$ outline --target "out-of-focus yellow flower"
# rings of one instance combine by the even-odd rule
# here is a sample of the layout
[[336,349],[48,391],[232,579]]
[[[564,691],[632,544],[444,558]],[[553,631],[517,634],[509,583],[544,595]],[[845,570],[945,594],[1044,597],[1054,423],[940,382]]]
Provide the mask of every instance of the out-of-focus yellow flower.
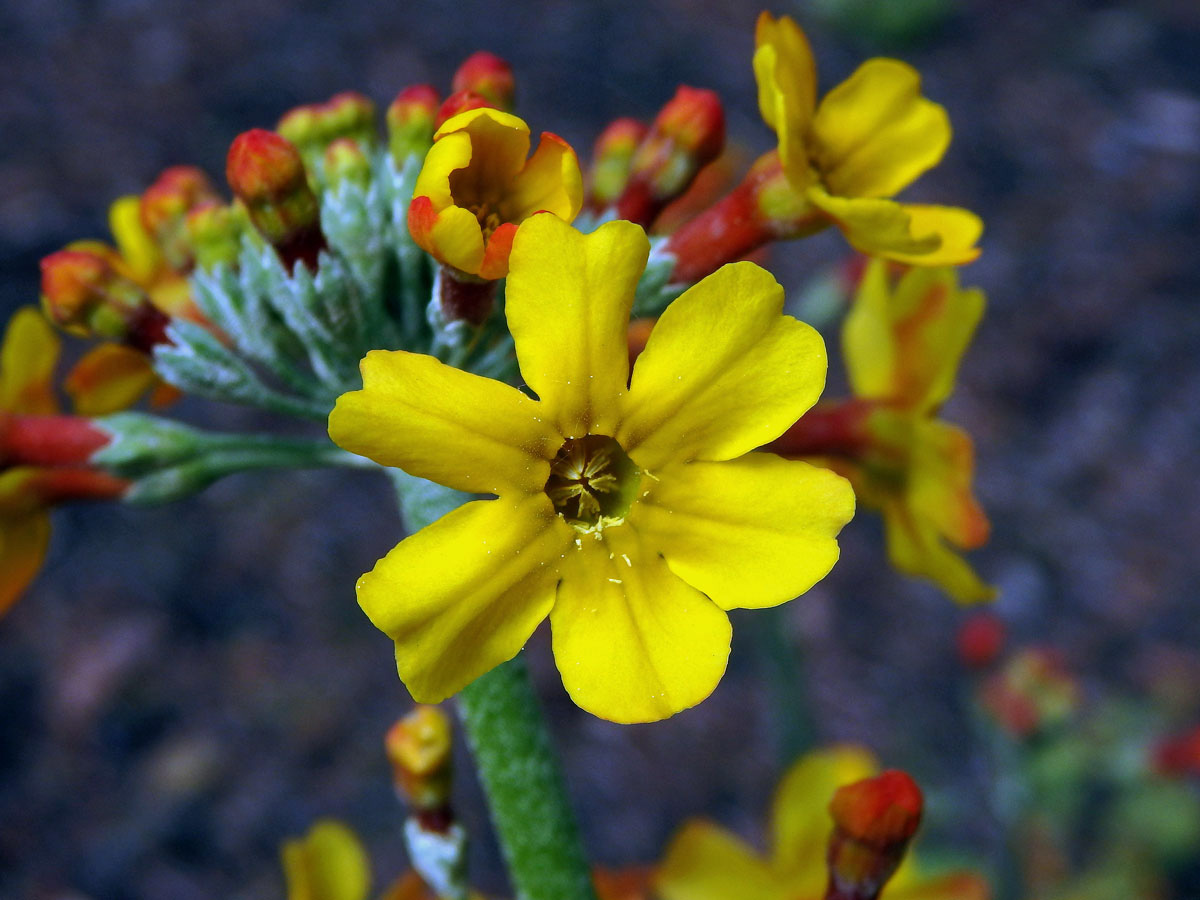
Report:
[[[770,854],[765,858],[736,836],[713,823],[701,820],[687,822],[671,843],[655,880],[660,900],[820,900],[824,897],[828,881],[826,851],[835,826],[827,809],[836,789],[876,774],[880,767],[868,751],[847,745],[803,756],[787,773],[776,790],[770,821]],[[880,895],[883,900],[986,900],[991,895],[986,884],[977,874],[963,871],[937,875],[926,875],[911,855],[900,866]]]
[[763,12],[757,22],[754,64],[761,116],[778,136],[778,159],[793,190],[841,229],[850,243],[861,251],[912,264],[933,266],[965,264],[979,256],[976,244],[982,232],[981,219],[965,209],[897,203],[889,199],[941,160],[951,138],[951,128],[944,108],[920,95],[920,75],[910,66],[894,59],[876,58],[867,61],[817,103],[817,82],[814,58],[805,35],[792,19]]
[[777,605],[804,592],[827,573],[839,555],[835,536],[853,513],[853,495],[846,482],[827,470],[750,451],[777,436],[816,400],[825,382],[824,342],[812,328],[782,314],[783,291],[769,273],[748,262],[728,265],[685,292],[660,318],[630,375],[626,334],[632,300],[650,248],[641,227],[614,221],[585,237],[553,215],[538,215],[522,224],[514,243],[504,305],[522,376],[538,401],[507,385],[443,365],[431,357],[400,351],[372,351],[362,362],[364,389],[341,396],[330,417],[330,434],[337,444],[389,466],[467,492],[499,496],[466,504],[400,543],[358,582],[358,600],[374,623],[395,640],[399,674],[418,702],[438,702],[518,652],[540,622],[550,616],[556,664],[575,703],[597,715],[620,722],[660,720],[707,698],[725,670],[731,633],[726,609]]
[[326,819],[316,822],[304,837],[285,842],[281,850],[282,863],[286,880],[288,900],[366,900],[371,884],[370,864],[366,850],[357,836],[349,827],[335,820]]
[[961,603],[991,600],[994,594],[957,551],[980,547],[989,537],[989,522],[972,492],[974,450],[968,433],[935,417],[952,390],[960,361],[982,316],[986,298],[979,289],[960,290],[955,270],[915,268],[903,275],[892,289],[884,260],[870,261],[843,328],[843,353],[855,401],[819,408],[796,424],[773,448],[789,456],[813,457],[849,478],[862,505],[879,510],[884,518],[889,559],[902,572],[930,579]]
[[[128,483],[85,467],[87,457],[109,439],[83,419],[53,415],[59,410],[52,381],[60,350],[60,340],[36,308],[19,309],[9,322],[0,347],[0,616],[7,612],[40,570],[50,538],[50,506],[67,499],[116,497],[123,493]],[[33,460],[55,466],[46,469]]]
[[526,122],[508,113],[487,107],[468,110],[450,118],[438,129],[419,175],[409,213],[409,228],[415,242],[442,263],[467,274],[490,280],[506,276],[510,249],[518,225],[538,211],[550,212],[569,224],[578,214],[582,204],[582,177],[575,151],[558,136],[544,131],[536,151],[529,159],[530,133]]

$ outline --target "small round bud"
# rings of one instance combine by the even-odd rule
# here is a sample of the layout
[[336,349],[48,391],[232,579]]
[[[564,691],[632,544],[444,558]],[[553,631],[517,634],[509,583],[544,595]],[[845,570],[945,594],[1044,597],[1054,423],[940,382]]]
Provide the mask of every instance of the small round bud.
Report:
[[326,180],[330,186],[335,188],[347,180],[364,187],[369,183],[371,175],[371,164],[356,141],[346,138],[340,138],[329,144],[324,153],[322,161]]
[[452,735],[449,719],[439,708],[432,706],[417,706],[413,711],[395,723],[385,736],[385,749],[393,770],[394,783],[397,789],[418,813],[447,809],[450,794]]
[[409,156],[425,154],[432,142],[434,127],[440,100],[437,92],[432,86],[423,84],[407,87],[399,93],[388,108],[386,116],[390,152],[397,165],[402,165]]
[[153,184],[140,196],[139,211],[141,222],[147,233],[151,235],[169,265],[176,270],[186,270],[192,264],[192,252],[188,242],[185,219],[189,211],[202,204],[218,202],[219,198],[212,184],[203,171],[191,166],[176,166],[164,170]]
[[977,670],[986,668],[996,661],[1003,650],[1007,635],[1007,630],[1003,621],[993,613],[984,612],[974,614],[967,618],[959,628],[956,641],[959,658],[966,668]]
[[474,109],[494,106],[485,97],[471,91],[458,91],[447,97],[438,110],[434,122],[435,130],[455,115]]
[[297,147],[305,158],[310,159],[319,154],[331,143],[340,138],[350,138],[366,148],[372,146],[376,140],[374,102],[358,92],[349,91],[338,94],[323,103],[302,105],[291,110],[280,119],[275,132]]
[[590,201],[593,208],[601,210],[617,200],[628,182],[633,156],[648,130],[642,122],[628,117],[615,120],[604,129],[596,140],[593,150],[593,160],[589,179],[591,195]]
[[902,861],[908,846],[920,823],[923,809],[923,798],[919,788],[909,775],[899,770],[888,770],[876,776],[842,786],[835,794],[828,808],[835,823],[827,851],[827,862],[830,879],[826,900],[875,900]]
[[515,82],[511,66],[503,59],[487,51],[478,51],[463,62],[453,76],[452,87],[453,92],[468,91],[481,96],[498,109],[512,110],[515,92]]

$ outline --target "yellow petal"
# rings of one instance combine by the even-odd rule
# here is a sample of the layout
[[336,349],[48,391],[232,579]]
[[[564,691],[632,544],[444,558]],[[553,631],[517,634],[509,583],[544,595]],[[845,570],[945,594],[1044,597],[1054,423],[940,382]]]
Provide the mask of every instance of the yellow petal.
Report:
[[971,262],[979,256],[981,251],[977,244],[983,232],[983,222],[976,214],[961,208],[930,205],[904,204],[903,208],[910,218],[910,229],[914,235],[936,234],[942,243],[935,251],[916,253],[910,253],[901,249],[884,255],[895,261],[920,266],[957,266]]
[[869,777],[878,771],[878,763],[867,750],[850,744],[821,750],[802,757],[786,774],[776,789],[771,814],[772,864],[776,872],[785,876],[796,897],[820,897],[826,880],[825,857],[827,842],[833,826],[828,811],[829,802],[838,787]]
[[554,656],[568,693],[579,707],[610,721],[625,723],[661,720],[702,701],[712,692],[725,670],[731,633],[728,617],[707,598],[672,573],[656,551],[627,524],[604,530],[602,541],[586,534],[564,561],[563,577],[551,615]]
[[439,211],[453,205],[454,201],[451,192],[449,180],[451,173],[465,168],[472,160],[472,146],[469,134],[455,133],[435,143],[428,152],[415,184],[413,196],[425,196],[430,198],[435,210]]
[[899,570],[907,574],[931,580],[960,604],[967,604],[985,602],[994,598],[995,590],[980,579],[966,560],[944,543],[933,523],[923,520],[903,503],[898,501],[884,504],[883,513],[888,556],[892,564]]
[[484,673],[515,655],[553,606],[561,555],[574,539],[575,532],[557,516],[545,494],[467,503],[401,542],[358,581],[358,601],[372,622],[394,640],[399,675],[417,702],[436,704]]
[[540,492],[549,476],[549,463],[561,445],[562,439],[542,418],[542,406],[508,385],[442,364],[433,357],[401,351],[370,351],[361,363],[364,389],[342,395],[330,415],[329,434],[337,445],[387,466],[398,466],[413,475],[470,493]]
[[361,842],[351,829],[338,821],[326,819],[315,823],[304,838],[285,842],[281,850],[288,900],[366,900],[370,887],[370,866],[366,851]]
[[882,258],[871,258],[866,268],[841,332],[843,356],[849,382],[855,397],[871,399],[889,399],[897,392],[897,339],[892,324],[887,264]]
[[814,403],[824,386],[827,365],[824,341],[810,326],[782,314],[783,290],[769,273],[752,263],[740,262],[722,267],[677,298],[658,320],[635,367],[618,440],[642,469],[656,470],[669,462],[696,459],[718,460],[735,458],[779,436]]
[[894,59],[877,58],[866,61],[846,80],[830,91],[822,100],[813,119],[813,141],[816,165],[829,192],[842,197],[891,197],[941,160],[952,138],[949,120],[944,108],[920,95],[920,75],[911,66]]
[[32,307],[21,307],[9,320],[0,349],[0,410],[21,414],[51,414],[57,412],[58,404],[54,393],[53,376],[60,352],[61,342],[50,325],[38,310]]
[[816,78],[815,63],[805,35],[790,17],[782,17],[777,21],[764,11],[759,17],[756,30],[756,47],[753,64],[758,90],[759,107],[764,120],[777,133],[779,158],[792,184],[803,188],[811,179],[807,148],[808,132],[813,115],[816,93]]
[[663,900],[789,900],[790,896],[765,863],[752,849],[735,836],[713,824],[699,820],[686,823],[670,844],[654,879],[656,895]]
[[581,208],[583,195],[582,176],[576,154],[572,147],[556,135],[544,132],[537,148],[521,171],[515,177],[502,203],[503,221],[518,223],[540,211],[550,212],[569,223],[575,219]]
[[649,493],[635,503],[629,520],[647,542],[659,548],[673,572],[707,595],[722,609],[773,606],[804,593],[828,572],[839,556],[836,535],[854,513],[854,494],[848,482],[831,471],[766,453],[751,453],[738,459],[724,462],[677,463],[662,470],[657,481],[644,481]]
[[25,590],[41,569],[49,542],[51,525],[49,513],[41,509],[25,514],[0,517],[0,617],[4,616]]
[[[459,186],[472,191],[506,185],[525,164],[530,145],[530,132],[527,124],[517,116],[492,108],[485,107],[469,110],[451,117],[435,133],[435,147],[452,134],[468,135],[473,150],[469,171],[459,177],[464,180]],[[428,154],[424,168],[429,166]]]
[[606,224],[584,236],[554,215],[536,215],[521,224],[513,243],[505,292],[505,308],[523,378],[541,400],[548,419],[554,421],[566,438],[594,433],[613,435],[617,422],[617,398],[624,393],[628,378],[627,326],[635,289],[646,263],[650,246],[641,227],[621,220]]
[[971,549],[981,546],[987,540],[989,529],[987,519],[972,493],[974,466],[974,449],[969,435],[964,430],[939,420],[919,420],[914,428],[912,457],[907,496],[908,504],[916,516],[932,523],[940,534],[957,547]]
[[64,381],[64,389],[72,399],[75,413],[85,416],[102,416],[125,409],[134,404],[159,381],[146,355],[122,345],[106,342],[95,347],[81,358]]
[[136,195],[128,195],[117,199],[109,208],[109,225],[120,253],[122,262],[129,276],[135,281],[143,284],[150,280],[162,263],[162,256],[153,239],[143,226],[140,213],[141,198]]

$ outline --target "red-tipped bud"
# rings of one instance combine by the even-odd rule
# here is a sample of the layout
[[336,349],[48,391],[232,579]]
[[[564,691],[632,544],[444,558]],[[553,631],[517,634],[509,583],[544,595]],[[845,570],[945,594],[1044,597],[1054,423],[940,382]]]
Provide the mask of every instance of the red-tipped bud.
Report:
[[334,188],[347,181],[363,186],[368,185],[371,174],[371,164],[358,143],[350,139],[340,138],[331,143],[326,149],[323,158],[323,165],[326,181]]
[[830,880],[825,900],[875,900],[900,863],[920,823],[923,809],[923,795],[911,777],[899,770],[890,770],[873,777],[841,787],[834,795],[829,808],[835,827],[830,839],[827,856]]
[[451,755],[452,735],[449,719],[443,711],[433,706],[417,706],[413,711],[396,722],[385,736],[385,749],[393,771],[393,780],[397,791],[411,806],[426,827],[442,830],[449,824],[449,802],[452,779]]
[[416,155],[424,156],[431,144],[440,102],[438,92],[431,85],[424,84],[407,87],[398,94],[387,110],[386,119],[389,138],[389,149],[393,159],[399,167],[409,156]]
[[594,144],[592,166],[589,174],[590,194],[589,202],[593,209],[602,210],[617,201],[628,183],[633,156],[648,130],[647,126],[638,120],[626,117],[614,120],[601,133]]
[[318,254],[326,245],[320,228],[318,202],[308,183],[304,164],[296,147],[276,133],[261,129],[254,129],[237,136],[227,155],[226,174],[231,188],[244,205],[251,222],[269,243],[273,245],[287,267],[292,268],[297,260],[302,261],[311,268],[315,268]]
[[142,225],[158,245],[168,265],[179,271],[185,271],[193,264],[193,254],[189,243],[185,220],[190,211],[200,205],[218,202],[219,198],[214,187],[203,171],[191,166],[176,166],[164,170],[157,179],[141,196],[139,210]]
[[1025,648],[1010,658],[1002,669],[992,674],[981,687],[980,700],[985,711],[989,713],[997,724],[1015,738],[1027,738],[1062,724],[1072,716],[1080,703],[1080,690],[1077,682],[1067,669],[1059,654],[1051,648]]
[[166,316],[154,307],[145,291],[136,283],[118,273],[106,257],[90,251],[66,249],[49,255],[41,260],[42,280],[42,306],[47,317],[64,330],[83,336],[99,336],[122,340],[138,349],[147,351],[155,344],[165,341]]
[[111,436],[95,426],[91,419],[68,415],[21,415],[0,413],[0,464],[4,467],[21,466],[54,467],[86,465],[94,452],[110,443]]
[[970,669],[985,669],[997,660],[1003,650],[1007,635],[1007,630],[1004,621],[994,614],[989,612],[971,614],[960,626],[956,641],[959,658],[964,666]]
[[449,119],[458,114],[479,108],[491,107],[494,105],[484,97],[471,91],[458,91],[447,97],[438,110],[434,122],[435,131]]
[[1153,769],[1159,774],[1169,777],[1200,778],[1200,725],[1188,732],[1161,740],[1151,749],[1151,760]]
[[515,95],[515,83],[511,66],[503,59],[487,51],[478,51],[466,59],[454,74],[451,87],[454,92],[468,91],[483,97],[493,106],[506,111],[512,109]]
[[376,139],[374,102],[358,92],[341,92],[324,103],[302,105],[291,110],[278,121],[276,132],[295,146],[306,159],[311,159],[322,152],[333,141],[342,138],[354,140],[364,147],[372,147]]
[[633,156],[629,181],[617,204],[618,216],[649,225],[665,205],[685,192],[699,170],[717,157],[724,146],[725,130],[723,108],[717,95],[711,91],[681,86],[673,99],[664,106]]
[[130,487],[130,482],[91,468],[39,468],[22,466],[4,470],[0,475],[0,516],[25,514],[65,502],[87,500],[107,500],[122,498]]
[[244,214],[238,207],[217,203],[208,203],[196,207],[189,212],[185,222],[189,240],[194,252],[197,265],[207,269],[219,263],[233,263],[239,253],[241,237],[245,228]]

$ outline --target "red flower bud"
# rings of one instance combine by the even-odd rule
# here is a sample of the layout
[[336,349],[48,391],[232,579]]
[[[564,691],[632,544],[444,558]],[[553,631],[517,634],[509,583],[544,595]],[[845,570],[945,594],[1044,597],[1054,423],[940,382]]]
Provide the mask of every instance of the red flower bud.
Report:
[[376,140],[374,102],[358,92],[348,91],[338,94],[323,103],[302,105],[291,110],[280,119],[276,127],[276,132],[299,149],[306,159],[310,159],[321,152],[332,142],[340,138],[349,138],[367,147],[372,146]]
[[231,188],[245,206],[251,222],[274,247],[289,270],[299,260],[315,270],[318,254],[326,246],[319,222],[319,209],[316,197],[308,185],[304,164],[296,147],[276,133],[261,129],[254,129],[237,136],[227,155],[226,174]]
[[430,85],[415,85],[406,88],[399,93],[388,108],[386,118],[389,137],[389,148],[395,162],[400,165],[411,155],[417,154],[424,155],[431,144],[440,101],[437,91]]
[[153,184],[142,194],[139,206],[139,214],[143,227],[152,237],[169,265],[176,270],[186,271],[193,262],[185,221],[187,214],[199,205],[218,202],[219,198],[212,184],[203,171],[191,166],[176,166],[164,170]]
[[458,91],[447,97],[437,112],[434,123],[435,131],[449,119],[460,113],[474,109],[494,106],[485,97],[471,91]]
[[919,788],[910,776],[900,770],[888,770],[876,776],[841,787],[835,794],[829,808],[835,824],[828,848],[827,861],[830,877],[826,900],[875,900],[900,863],[920,823],[923,809],[923,798]]
[[96,252],[66,249],[49,255],[41,260],[42,280],[42,305],[47,318],[67,331],[84,336],[97,335],[121,340],[146,353],[155,344],[165,341],[166,316],[153,305],[145,291],[133,281],[119,274],[108,259]]
[[1200,778],[1200,725],[1183,734],[1160,740],[1151,751],[1153,769],[1159,774],[1170,777],[1185,777]]
[[503,59],[487,51],[478,51],[463,62],[453,76],[452,87],[453,92],[469,91],[481,96],[498,109],[507,111],[512,109],[515,92],[515,83],[511,66]]
[[624,190],[628,181],[634,153],[648,132],[647,126],[638,120],[626,117],[614,120],[601,132],[594,145],[591,169],[589,173],[590,195],[589,203],[594,210],[600,211],[615,202]]
[[993,613],[983,612],[971,615],[960,626],[956,640],[959,657],[964,666],[970,669],[983,669],[988,667],[998,658],[1004,647],[1008,631],[1003,621]]

